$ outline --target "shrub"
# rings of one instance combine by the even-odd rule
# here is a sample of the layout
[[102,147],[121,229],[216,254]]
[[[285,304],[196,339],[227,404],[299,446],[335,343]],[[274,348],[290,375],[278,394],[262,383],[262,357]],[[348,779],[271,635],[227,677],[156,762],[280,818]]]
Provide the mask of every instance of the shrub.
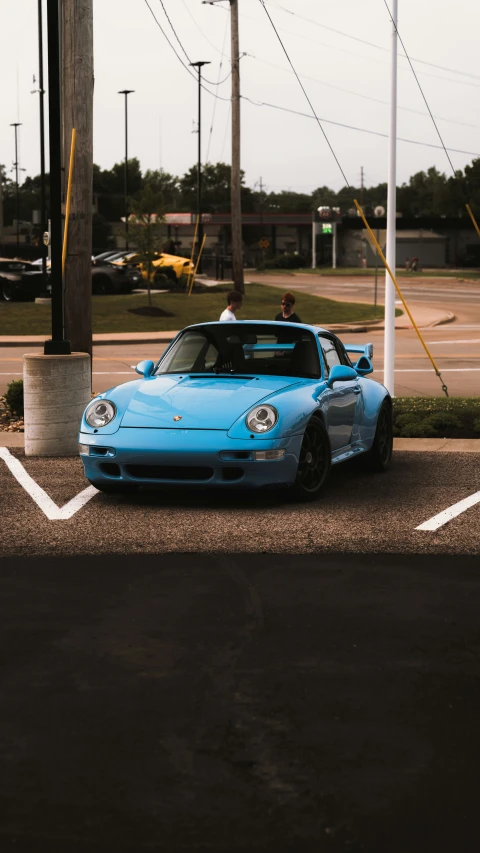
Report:
[[480,434],[480,418],[479,418],[473,422],[473,431],[476,433]]
[[300,268],[305,266],[305,258],[299,254],[293,253],[286,253],[273,259],[270,259],[265,262],[265,267],[268,269],[293,269]]
[[24,412],[24,388],[23,379],[18,380],[14,380],[8,384],[5,396],[6,405],[13,414],[23,418]]
[[421,417],[414,413],[406,413],[398,416],[395,420],[395,426],[401,429],[407,425],[413,423],[420,423]]
[[461,429],[462,424],[458,416],[457,416],[451,412],[437,412],[431,414],[425,419],[424,423],[428,423],[433,428],[440,431],[445,431],[451,429]]
[[399,435],[404,438],[419,438],[438,437],[438,433],[436,429],[431,426],[426,422],[411,421],[411,422],[405,424],[400,430]]

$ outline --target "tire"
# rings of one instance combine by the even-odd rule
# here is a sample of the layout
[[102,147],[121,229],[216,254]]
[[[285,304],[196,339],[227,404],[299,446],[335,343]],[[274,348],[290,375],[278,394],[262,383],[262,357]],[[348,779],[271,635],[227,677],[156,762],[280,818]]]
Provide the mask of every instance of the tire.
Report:
[[160,270],[167,278],[176,283],[178,279],[174,269],[172,266],[165,266],[163,267],[159,267]]
[[393,447],[393,433],[392,408],[389,402],[384,400],[379,412],[373,444],[371,449],[360,458],[364,462],[367,469],[376,472],[382,472],[387,470],[391,464]]
[[1,286],[2,297],[4,301],[10,302],[15,300],[16,292],[14,287],[9,281],[4,281]]
[[119,482],[107,482],[89,481],[95,488],[104,493],[109,494],[129,495],[136,493],[139,487],[135,484]]
[[99,276],[94,276],[92,280],[92,292],[97,295],[106,295],[111,292],[111,288],[110,279],[104,275]]
[[308,424],[305,431],[300,452],[300,456],[296,479],[290,493],[296,500],[303,501],[315,500],[321,492],[328,479],[331,466],[331,450],[329,437],[326,428],[318,418],[312,418]]

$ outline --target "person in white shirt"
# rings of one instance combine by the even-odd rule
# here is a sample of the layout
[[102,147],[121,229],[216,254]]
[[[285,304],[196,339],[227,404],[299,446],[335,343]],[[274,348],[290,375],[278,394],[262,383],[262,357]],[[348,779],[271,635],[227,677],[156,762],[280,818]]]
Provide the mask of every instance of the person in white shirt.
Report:
[[236,315],[236,311],[242,307],[243,299],[243,295],[237,291],[230,291],[227,295],[227,307],[220,316],[219,320],[222,322],[233,322],[237,320]]

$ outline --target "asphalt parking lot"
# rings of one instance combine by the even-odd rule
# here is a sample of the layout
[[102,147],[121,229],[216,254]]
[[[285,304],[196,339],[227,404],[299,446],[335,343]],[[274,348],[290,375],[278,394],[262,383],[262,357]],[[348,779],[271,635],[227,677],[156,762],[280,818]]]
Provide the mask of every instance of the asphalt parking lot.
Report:
[[21,449],[11,448],[0,457],[1,528],[0,625],[2,656],[0,723],[0,846],[21,853],[134,853],[161,849],[173,853],[348,853],[474,852],[478,845],[478,767],[480,752],[479,501],[435,530],[417,530],[418,525],[480,490],[480,472],[475,453],[396,452],[390,472],[371,476],[352,464],[335,469],[324,497],[312,505],[299,505],[273,494],[223,494],[144,491],[129,499],[88,492],[79,459],[26,459]]
[[[91,490],[88,502],[78,508],[70,518],[49,519],[0,458],[0,491],[9,498],[2,508],[3,525],[0,534],[0,546],[4,555],[55,553],[69,555],[87,553],[242,552],[297,553],[337,552],[366,553],[478,553],[480,536],[480,503],[476,503],[451,521],[432,531],[415,529],[436,515],[480,490],[480,468],[477,454],[395,452],[392,468],[385,474],[370,474],[353,464],[334,466],[329,484],[322,498],[311,504],[304,505],[291,502],[283,493],[226,491],[211,492],[169,488],[163,491],[143,489],[133,497],[104,495]],[[11,448],[9,453],[60,508],[89,487],[79,458],[57,459],[25,458],[21,449]]]

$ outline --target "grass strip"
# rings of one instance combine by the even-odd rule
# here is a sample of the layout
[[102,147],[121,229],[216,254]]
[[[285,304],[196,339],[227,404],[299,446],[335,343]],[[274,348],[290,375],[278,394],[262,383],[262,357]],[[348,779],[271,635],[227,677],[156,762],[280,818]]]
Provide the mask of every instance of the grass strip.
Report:
[[[230,288],[222,284],[188,296],[182,293],[163,293],[152,295],[152,305],[172,315],[168,317],[148,316],[131,313],[132,309],[142,308],[147,305],[147,294],[92,296],[93,333],[170,331],[181,329],[190,324],[217,320],[226,306],[226,293]],[[374,319],[372,304],[340,302],[299,292],[296,296],[295,309],[304,322],[316,324],[326,327],[332,324],[361,322]],[[51,331],[51,307],[30,302],[0,303],[0,335],[49,335]],[[242,310],[237,313],[238,320],[272,320],[281,309],[281,297],[285,288],[273,288],[258,284],[250,284],[245,286],[245,297]],[[383,307],[379,305],[377,319],[383,317]],[[403,313],[397,309],[397,315]]]

